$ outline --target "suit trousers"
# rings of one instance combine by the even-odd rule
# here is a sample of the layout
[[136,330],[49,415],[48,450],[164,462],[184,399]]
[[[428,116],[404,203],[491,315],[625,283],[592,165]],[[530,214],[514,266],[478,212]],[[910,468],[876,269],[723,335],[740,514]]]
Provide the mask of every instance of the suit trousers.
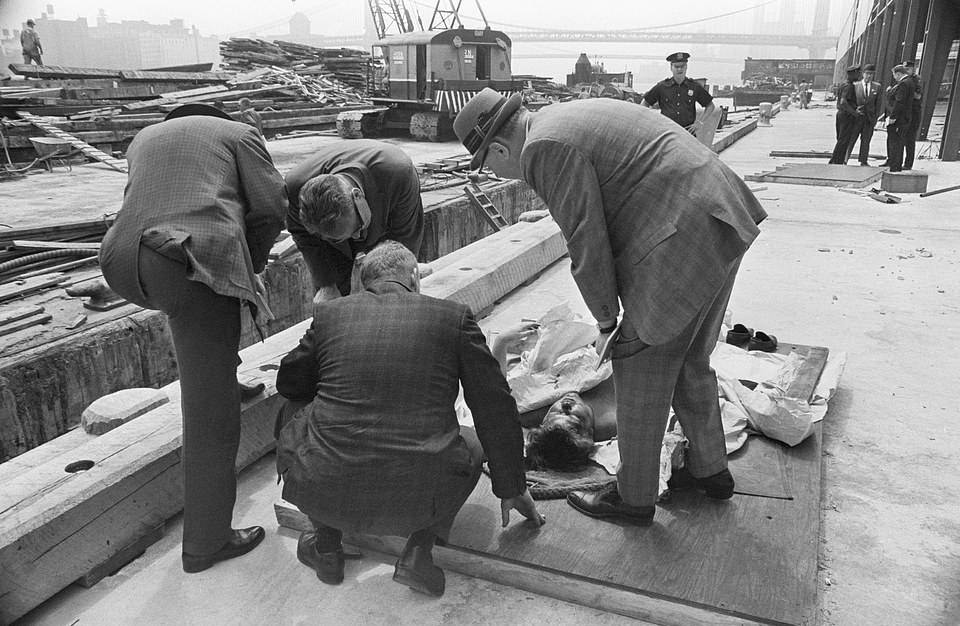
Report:
[[904,152],[906,141],[905,137],[908,133],[909,127],[905,125],[901,126],[899,124],[887,126],[887,163],[891,172],[897,172],[902,171],[903,167]]
[[[658,498],[660,453],[671,405],[690,444],[687,465],[693,477],[707,477],[727,468],[725,439],[720,411],[717,379],[709,360],[718,340],[721,326],[740,262],[739,258],[731,264],[726,279],[713,298],[681,333],[664,344],[646,346],[636,338],[637,348],[631,347],[631,341],[618,342],[613,349],[613,369],[617,409],[617,436],[621,460],[617,475],[619,494],[625,503],[635,506],[653,506]],[[624,326],[630,320],[626,312]]]
[[847,157],[848,159],[858,139],[860,144],[858,158],[859,163],[864,164],[868,164],[870,145],[874,131],[875,122],[865,116],[859,120],[859,126],[852,136],[847,149]]
[[167,314],[179,368],[183,429],[182,460],[184,492],[183,551],[193,555],[206,555],[218,551],[231,537],[232,515],[236,497],[236,458],[240,437],[240,401],[236,372],[241,322],[241,301],[235,298],[217,294],[203,283],[186,279],[186,264],[168,258],[145,246],[141,246],[139,256],[139,279],[150,306]]
[[856,135],[859,130],[860,124],[860,117],[838,112],[836,121],[837,141],[833,150],[829,164],[846,164],[847,158],[849,151],[849,147],[856,139]]
[[[482,464],[485,458],[482,446],[474,428],[460,425],[460,433],[470,454],[470,469],[466,475],[449,474],[438,477],[436,503],[439,518],[432,526],[426,529],[442,540],[447,541],[456,516],[476,486],[482,471]],[[281,408],[275,428],[275,436],[279,437],[279,433],[289,420],[294,419],[297,412],[310,403],[304,400],[288,400]],[[318,538],[331,538],[348,529],[335,529],[312,517],[311,523],[319,533]],[[363,511],[356,511],[358,515],[363,516]]]
[[910,123],[906,129],[903,136],[904,157],[903,164],[903,169],[910,170],[913,168],[915,157],[915,149],[920,127],[920,112],[914,112]]

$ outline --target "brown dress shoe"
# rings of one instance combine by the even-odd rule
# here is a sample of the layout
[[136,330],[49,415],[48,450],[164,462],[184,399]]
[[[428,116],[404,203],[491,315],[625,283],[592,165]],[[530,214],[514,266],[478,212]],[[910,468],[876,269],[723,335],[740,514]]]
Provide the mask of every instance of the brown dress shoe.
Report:
[[405,585],[418,592],[434,596],[443,596],[445,589],[445,576],[443,570],[433,564],[432,555],[432,545],[412,545],[408,544],[396,563],[393,580]]
[[567,495],[567,502],[575,509],[589,516],[598,518],[615,517],[627,520],[641,526],[647,526],[653,523],[655,512],[655,506],[632,506],[623,502],[616,488],[603,491],[574,491]]
[[194,573],[206,570],[218,562],[234,558],[247,553],[254,549],[266,537],[263,527],[255,526],[250,528],[232,530],[232,535],[229,541],[218,551],[209,555],[191,555],[186,552],[182,553],[182,564],[184,572]]
[[302,532],[298,541],[297,556],[299,561],[315,570],[318,578],[326,584],[335,585],[342,583],[344,579],[344,565],[345,559],[342,547],[329,552],[318,552],[315,531]]

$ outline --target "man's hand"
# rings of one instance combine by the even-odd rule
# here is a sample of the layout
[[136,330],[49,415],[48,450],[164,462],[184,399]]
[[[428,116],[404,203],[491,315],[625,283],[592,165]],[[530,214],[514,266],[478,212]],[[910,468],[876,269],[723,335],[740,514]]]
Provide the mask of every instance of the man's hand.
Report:
[[507,527],[510,520],[510,510],[515,509],[529,520],[536,522],[539,527],[545,524],[545,517],[538,511],[535,503],[529,493],[529,489],[525,489],[522,495],[511,498],[501,499],[502,527]]

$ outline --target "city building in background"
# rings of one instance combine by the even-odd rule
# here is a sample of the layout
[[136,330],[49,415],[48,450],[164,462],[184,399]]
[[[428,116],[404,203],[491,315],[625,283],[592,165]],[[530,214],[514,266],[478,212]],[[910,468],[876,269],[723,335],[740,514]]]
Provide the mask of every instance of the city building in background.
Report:
[[[36,17],[36,27],[44,46],[44,64],[51,65],[114,69],[145,69],[209,63],[215,65],[219,62],[219,38],[202,36],[196,28],[187,28],[182,19],[173,19],[167,24],[153,24],[143,21],[110,22],[102,11],[92,26],[87,19],[61,20],[55,18],[52,5],[47,5],[47,11]],[[8,63],[22,63],[19,44],[20,28],[1,28],[0,33],[0,50],[4,69]]]

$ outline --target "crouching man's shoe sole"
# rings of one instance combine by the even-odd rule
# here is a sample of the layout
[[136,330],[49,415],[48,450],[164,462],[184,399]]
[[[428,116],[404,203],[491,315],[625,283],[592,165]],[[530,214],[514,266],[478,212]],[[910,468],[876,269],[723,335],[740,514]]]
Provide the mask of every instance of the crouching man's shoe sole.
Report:
[[192,555],[185,552],[182,555],[182,566],[185,573],[195,573],[206,570],[218,562],[241,556],[253,550],[266,537],[263,527],[255,526],[244,529],[234,529],[230,540],[218,551],[209,555]]

